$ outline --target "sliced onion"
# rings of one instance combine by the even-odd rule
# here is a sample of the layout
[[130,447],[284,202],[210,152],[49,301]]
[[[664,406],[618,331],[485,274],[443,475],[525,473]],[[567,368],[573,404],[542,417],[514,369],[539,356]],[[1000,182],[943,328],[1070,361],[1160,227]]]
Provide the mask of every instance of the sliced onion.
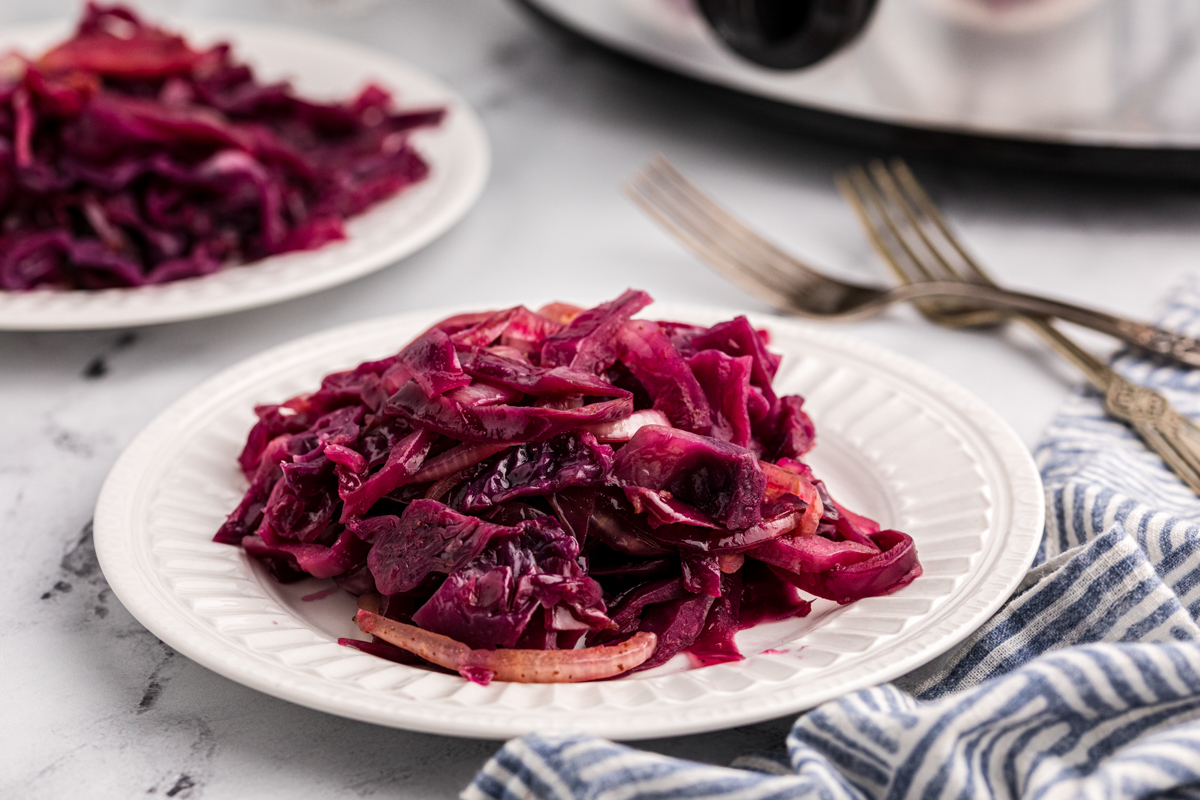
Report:
[[413,478],[412,483],[422,483],[439,480],[478,463],[510,446],[506,444],[484,443],[476,444],[464,443],[451,448],[426,462]]
[[586,309],[572,304],[557,302],[552,302],[538,309],[536,313],[562,325],[568,325]]
[[742,553],[725,553],[717,556],[720,571],[725,574],[734,574],[739,572],[744,564],[745,558]]
[[807,503],[807,508],[795,531],[796,535],[811,535],[816,531],[824,512],[823,503],[815,486],[804,477],[783,467],[764,461],[759,461],[767,479],[766,498],[770,500],[790,493]]
[[361,630],[415,654],[430,662],[459,672],[464,678],[485,685],[493,680],[527,683],[558,683],[592,681],[619,675],[645,662],[657,648],[657,638],[653,633],[639,632],[620,644],[569,650],[530,650],[518,649],[474,650],[462,643],[445,636],[391,620],[367,610],[358,610],[355,621]]
[[493,383],[476,379],[470,385],[457,388],[447,392],[446,396],[459,403],[472,408],[513,402],[524,395],[518,390]]
[[426,499],[432,499],[440,502],[444,496],[462,480],[461,472],[456,472],[443,477],[430,485],[423,497]]
[[680,524],[698,528],[723,529],[707,515],[692,507],[675,499],[669,491],[648,489],[640,486],[623,486],[622,489],[636,514],[644,515],[651,528],[658,528],[665,525]]
[[512,346],[504,345],[493,345],[485,349],[490,353],[507,358],[512,359],[528,364],[529,360],[524,351]]
[[813,499],[811,500],[795,530],[796,535],[807,536],[815,534],[818,526],[823,515],[823,504],[818,494],[814,494]]
[[600,442],[619,442],[628,441],[642,427],[646,425],[658,425],[672,428],[670,421],[662,412],[652,409],[646,409],[633,412],[630,416],[617,421],[585,426],[581,429],[592,433]]
[[327,444],[324,450],[325,456],[335,463],[344,467],[351,473],[364,473],[367,468],[367,460],[363,455],[352,449],[339,444]]

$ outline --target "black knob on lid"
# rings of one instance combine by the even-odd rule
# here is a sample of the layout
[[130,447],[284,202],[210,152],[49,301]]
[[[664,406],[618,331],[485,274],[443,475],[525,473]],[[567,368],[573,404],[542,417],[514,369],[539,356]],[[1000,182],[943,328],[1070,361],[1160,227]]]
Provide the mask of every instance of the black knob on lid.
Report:
[[766,67],[783,70],[796,69],[814,64],[844,46],[864,28],[877,0],[697,0],[700,9],[718,36],[733,50],[749,60]]

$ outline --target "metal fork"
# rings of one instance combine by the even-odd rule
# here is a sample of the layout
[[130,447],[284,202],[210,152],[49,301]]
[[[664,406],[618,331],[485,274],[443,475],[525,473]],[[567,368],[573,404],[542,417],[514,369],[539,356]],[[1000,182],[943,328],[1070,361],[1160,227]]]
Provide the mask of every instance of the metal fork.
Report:
[[[838,178],[839,188],[858,215],[873,245],[904,284],[918,285],[926,281],[957,281],[992,287],[997,286],[956,237],[937,208],[904,162],[896,159],[886,166],[882,161],[871,162],[867,170],[857,166]],[[1056,328],[1045,316],[1023,314],[1016,316],[1074,364],[1103,395],[1108,413],[1132,426],[1146,442],[1193,491],[1200,495],[1200,427],[1174,409],[1163,395],[1127,380]],[[921,313],[934,323],[956,327],[980,320],[976,311],[929,302],[917,304]]]
[[959,326],[995,323],[1010,317],[1013,312],[1059,318],[1105,333],[1128,343],[1191,366],[1200,366],[1200,341],[1100,311],[1029,294],[1002,289],[986,282],[963,282],[953,277],[938,279],[929,274],[898,288],[877,287],[836,279],[787,254],[746,226],[696,188],[662,156],[657,156],[627,184],[626,191],[632,200],[703,260],[728,277],[783,311],[810,317],[847,320],[872,316],[897,303],[915,300],[923,311],[943,312],[939,324]]

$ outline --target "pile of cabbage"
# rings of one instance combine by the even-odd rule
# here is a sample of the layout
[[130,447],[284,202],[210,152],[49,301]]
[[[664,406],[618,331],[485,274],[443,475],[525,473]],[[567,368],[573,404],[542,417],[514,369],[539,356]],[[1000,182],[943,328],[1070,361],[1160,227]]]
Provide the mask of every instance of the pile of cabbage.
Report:
[[31,61],[13,53],[0,61],[0,289],[14,291],[45,287],[79,289],[142,286],[209,274],[228,264],[249,262],[287,251],[312,249],[345,237],[343,221],[425,177],[430,169],[409,143],[410,131],[442,120],[442,108],[395,113],[388,91],[372,84],[342,103],[315,103],[298,97],[287,82],[259,84],[250,68],[234,59],[228,43],[196,50],[181,37],[145,23],[125,7],[88,4],[74,36]]
[[[538,680],[583,680],[651,668],[686,650],[701,664],[739,660],[734,633],[759,622],[808,614],[810,595],[843,603],[895,591],[921,573],[912,539],[841,508],[801,458],[814,444],[814,429],[799,396],[778,396],[771,385],[780,361],[744,316],[706,327],[633,317],[652,301],[646,293],[631,290],[590,310],[556,303],[534,312],[523,307],[451,317],[438,323],[393,356],[325,377],[318,391],[255,409],[258,417],[239,459],[250,488],[215,537],[217,541],[243,546],[279,579],[328,578],[360,598],[359,625],[377,639],[342,642],[402,663],[431,662],[475,680],[523,679],[504,663],[566,665],[562,674],[534,670]],[[626,643],[636,638],[639,662],[631,665]],[[607,670],[568,668],[607,659]]]

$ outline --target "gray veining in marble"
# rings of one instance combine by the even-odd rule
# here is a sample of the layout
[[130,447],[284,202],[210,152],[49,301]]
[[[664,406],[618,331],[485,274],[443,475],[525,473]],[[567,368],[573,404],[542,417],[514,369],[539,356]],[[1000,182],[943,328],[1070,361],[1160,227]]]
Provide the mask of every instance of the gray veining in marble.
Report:
[[[258,798],[453,797],[498,744],[376,728],[288,704],[235,684],[177,655],[138,625],[113,597],[96,565],[88,521],[102,480],[124,445],[158,412],[199,382],[255,352],[319,329],[397,311],[461,303],[495,306],[537,298],[600,300],[634,284],[666,300],[762,310],[760,303],[709,273],[639,216],[616,188],[654,152],[665,152],[706,187],[798,253],[862,279],[883,276],[830,183],[835,170],[868,154],[768,126],[546,32],[503,0],[240,0],[164,0],[142,4],[152,14],[213,15],[285,22],[368,43],[429,69],[458,88],[480,111],[492,138],[496,168],[477,209],[446,237],[396,267],[319,295],[233,316],[129,331],[0,336],[0,697],[0,798]],[[1184,191],[922,165],[924,174],[978,252],[1011,283],[1149,316],[1158,298],[1200,255],[1200,197]],[[948,374],[987,399],[1031,444],[1067,390],[1071,372],[1017,333],[952,333],[932,328],[904,310],[845,329],[903,352]],[[718,763],[781,743],[788,722],[781,720],[724,732],[642,743],[653,750]],[[0,7],[0,24],[71,14],[75,4],[64,0],[9,0]]]

